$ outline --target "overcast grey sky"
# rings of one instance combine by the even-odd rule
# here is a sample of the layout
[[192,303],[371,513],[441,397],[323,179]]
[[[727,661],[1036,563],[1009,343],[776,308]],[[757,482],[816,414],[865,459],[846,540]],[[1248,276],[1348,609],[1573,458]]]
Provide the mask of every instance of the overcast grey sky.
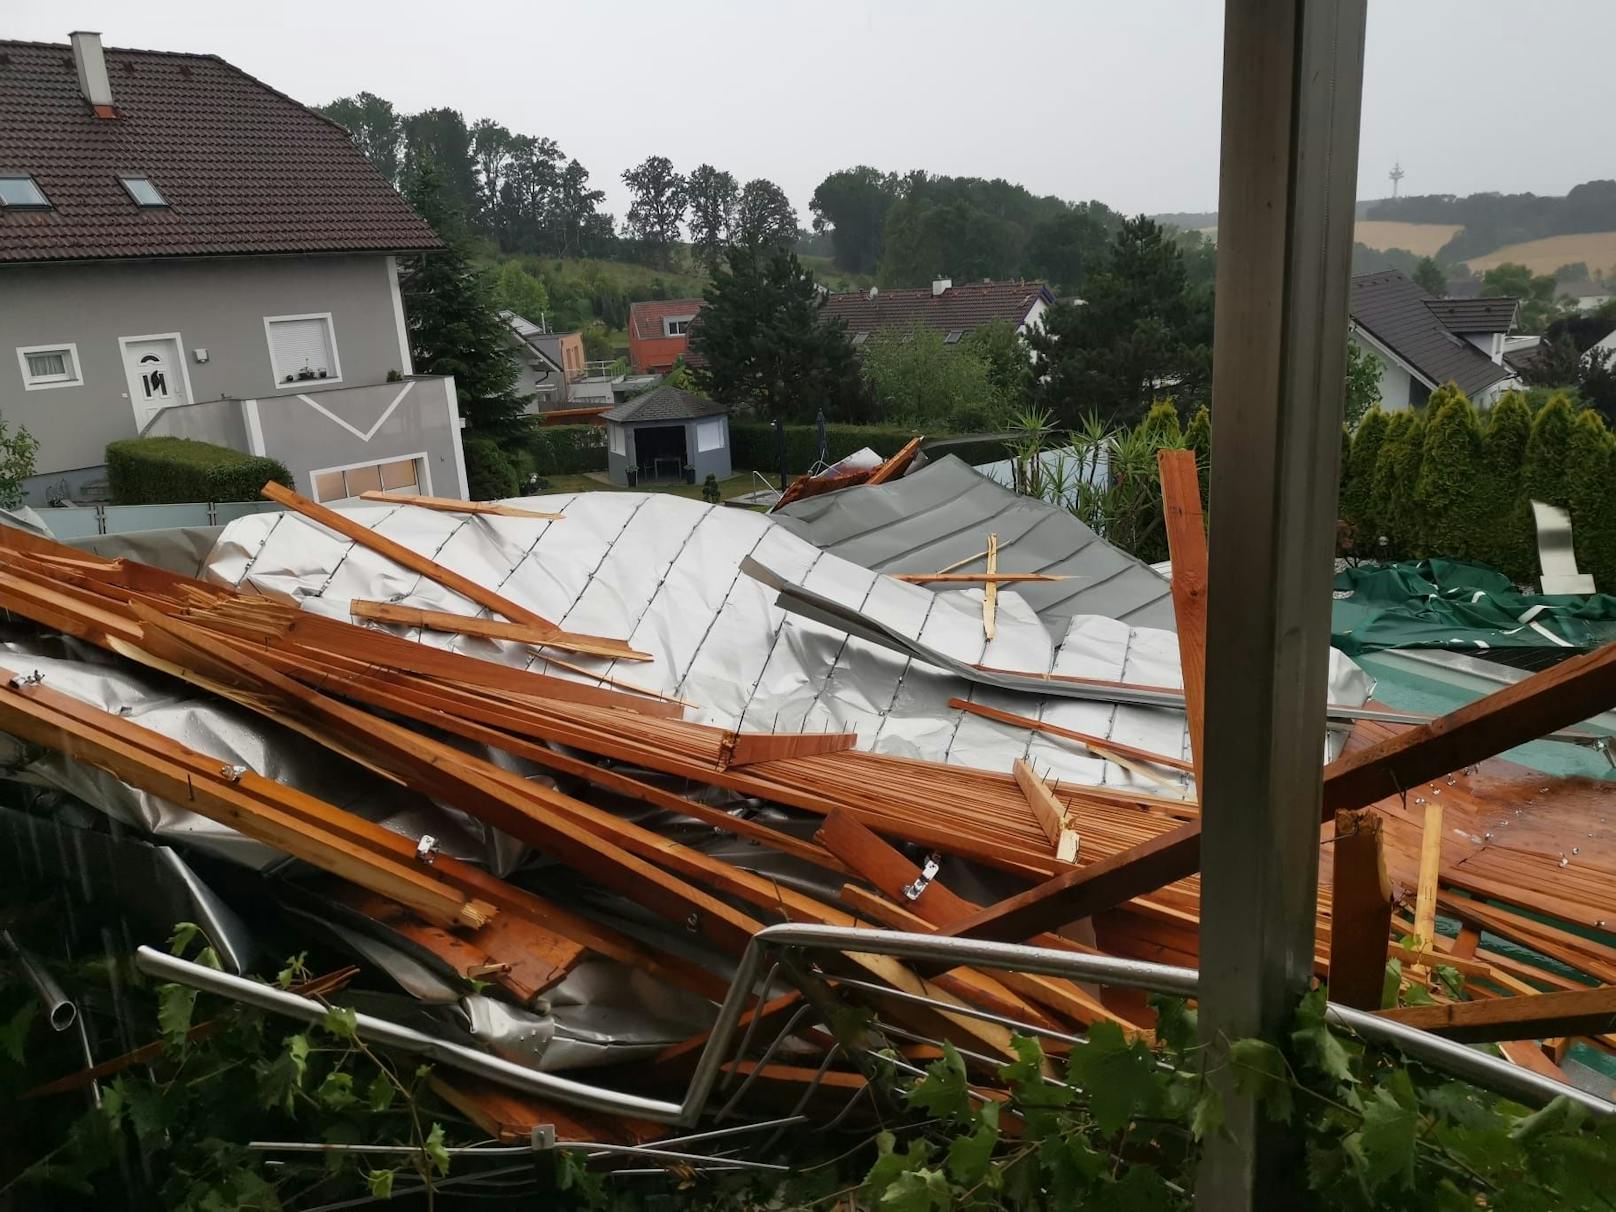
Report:
[[[403,112],[445,105],[553,140],[583,162],[619,217],[626,208],[619,173],[650,154],[668,155],[683,172],[706,160],[742,178],[766,176],[786,188],[806,225],[808,199],[826,172],[850,165],[1008,178],[1036,192],[1101,201],[1125,211],[1211,210],[1216,202],[1222,4],[1215,0],[814,0],[476,0],[331,0],[294,6],[194,0],[10,0],[0,8],[0,36],[63,41],[71,28],[99,29],[108,45],[215,53],[311,105],[366,89],[388,98]],[[1616,156],[1600,124],[1616,99],[1616,5],[1606,0],[1370,0],[1359,197],[1382,197],[1393,160],[1403,162],[1403,193],[1497,191],[1559,193],[1586,179],[1616,175]]]

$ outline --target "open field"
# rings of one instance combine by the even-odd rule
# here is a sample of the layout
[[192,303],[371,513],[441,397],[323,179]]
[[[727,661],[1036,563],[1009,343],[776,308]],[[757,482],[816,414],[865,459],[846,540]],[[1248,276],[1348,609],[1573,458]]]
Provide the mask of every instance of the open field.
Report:
[[1506,246],[1484,255],[1467,259],[1471,269],[1479,273],[1505,262],[1523,264],[1536,273],[1552,273],[1561,266],[1578,262],[1586,263],[1590,270],[1604,270],[1608,272],[1616,268],[1616,231],[1553,236]]
[[1355,225],[1355,240],[1373,249],[1381,250],[1400,248],[1420,256],[1433,256],[1461,229],[1461,225],[1359,219]]

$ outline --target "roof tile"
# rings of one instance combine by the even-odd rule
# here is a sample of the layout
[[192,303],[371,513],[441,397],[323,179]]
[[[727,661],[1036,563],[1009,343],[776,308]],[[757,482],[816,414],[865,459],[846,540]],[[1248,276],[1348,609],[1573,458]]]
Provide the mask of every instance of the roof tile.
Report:
[[864,291],[828,295],[822,313],[827,318],[844,320],[849,334],[895,329],[908,329],[918,325],[944,333],[957,329],[966,332],[1000,319],[1019,326],[1041,297],[1050,304],[1054,298],[1042,282],[991,281],[953,286],[934,296],[930,288],[915,290],[879,290],[873,295]]

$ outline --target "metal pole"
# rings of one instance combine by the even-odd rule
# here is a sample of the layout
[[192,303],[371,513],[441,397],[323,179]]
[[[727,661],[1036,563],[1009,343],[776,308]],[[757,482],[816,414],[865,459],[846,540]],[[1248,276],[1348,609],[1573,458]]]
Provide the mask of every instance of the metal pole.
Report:
[[[1202,1037],[1211,1044],[1256,1035],[1279,1041],[1312,967],[1332,568],[1366,0],[1226,0],[1214,368],[1200,965]],[[1236,1095],[1227,1065],[1218,1070],[1231,1136],[1209,1138],[1197,1184],[1197,1206],[1222,1210],[1305,1205],[1305,1179],[1294,1136],[1264,1121],[1251,1101]]]

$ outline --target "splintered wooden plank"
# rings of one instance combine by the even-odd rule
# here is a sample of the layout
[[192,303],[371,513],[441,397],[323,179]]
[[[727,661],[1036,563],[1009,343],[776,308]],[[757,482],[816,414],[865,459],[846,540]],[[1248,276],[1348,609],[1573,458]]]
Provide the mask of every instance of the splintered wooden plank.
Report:
[[1416,895],[1415,934],[1427,947],[1436,936],[1435,926],[1443,834],[1444,809],[1442,800],[1434,795],[1426,800],[1421,841],[1421,853]]
[[995,572],[967,573],[954,572],[950,573],[922,573],[896,574],[895,579],[914,584],[989,584],[996,585],[1034,582],[1038,583],[1064,581],[1070,577],[1063,575],[1036,573]]
[[1570,991],[1493,998],[1485,1001],[1456,1002],[1404,1007],[1379,1011],[1380,1016],[1465,1043],[1535,1040],[1570,1035],[1601,1035],[1616,1029],[1616,985]]
[[1392,891],[1384,860],[1382,820],[1372,808],[1337,814],[1332,854],[1330,957],[1328,979],[1330,999],[1358,1009],[1375,1010],[1381,1006],[1392,905]]
[[509,620],[552,630],[559,630],[553,622],[486,587],[368,528],[353,519],[306,498],[271,480],[262,488],[262,495],[445,587]]
[[1163,495],[1165,522],[1172,568],[1171,586],[1190,739],[1197,790],[1203,786],[1201,774],[1204,758],[1204,722],[1208,555],[1195,453],[1189,450],[1158,450],[1158,463]]
[[356,599],[349,602],[350,614],[354,617],[494,640],[506,640],[537,646],[551,647],[582,654],[634,661],[652,661],[652,655],[634,649],[624,641],[565,632],[549,628],[370,600]]
[[986,562],[986,571],[989,577],[984,587],[983,610],[983,628],[986,639],[990,641],[994,639],[996,634],[996,619],[998,584],[996,577],[997,569],[998,541],[996,534],[989,534]]
[[368,490],[360,494],[361,500],[393,504],[407,504],[442,512],[485,515],[546,520],[563,520],[565,515],[560,513],[532,511],[498,502],[467,501],[432,496],[403,494],[379,490]]
[[[956,697],[949,700],[949,706],[1000,723],[1078,742],[1098,756],[1137,771],[1138,764],[1145,763],[1190,773],[1193,769],[1192,764],[1180,758],[1156,753],[1123,743],[1096,736]],[[1152,773],[1151,778],[1160,778]]]
[[[1422,781],[1433,779],[1616,707],[1616,643],[1579,655],[1454,711],[1345,756],[1324,768],[1322,806],[1326,821],[1337,811],[1363,807]],[[1018,939],[1086,917],[1194,874],[1200,868],[1200,823],[1192,822],[1095,863],[1055,876],[1040,885],[988,907],[948,933],[968,937]]]
[[865,482],[870,485],[880,485],[902,474],[917,454],[923,438],[918,436],[909,441],[893,456],[878,467]]
[[852,732],[830,733],[754,733],[727,731],[722,742],[719,766],[721,770],[781,760],[847,751],[856,746],[857,734]]
[[1066,809],[1024,759],[1017,758],[1013,765],[1013,775],[1026,798],[1032,813],[1047,836],[1058,859],[1063,862],[1076,862],[1080,841],[1079,834],[1068,826]]

